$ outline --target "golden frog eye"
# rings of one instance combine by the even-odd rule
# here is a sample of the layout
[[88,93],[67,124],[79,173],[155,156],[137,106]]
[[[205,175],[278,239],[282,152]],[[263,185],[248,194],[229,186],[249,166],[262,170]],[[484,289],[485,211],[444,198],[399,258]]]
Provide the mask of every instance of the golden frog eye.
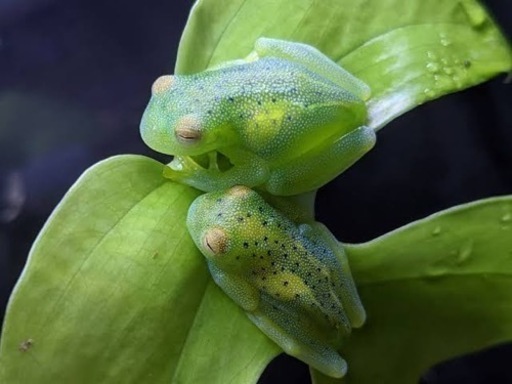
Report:
[[176,137],[181,143],[186,144],[192,144],[198,142],[201,138],[201,127],[199,119],[194,115],[185,115],[178,121],[175,129],[175,133]]
[[228,238],[226,233],[224,230],[217,228],[212,228],[205,233],[202,238],[202,244],[204,248],[209,250],[215,255],[222,254],[226,252],[228,243]]

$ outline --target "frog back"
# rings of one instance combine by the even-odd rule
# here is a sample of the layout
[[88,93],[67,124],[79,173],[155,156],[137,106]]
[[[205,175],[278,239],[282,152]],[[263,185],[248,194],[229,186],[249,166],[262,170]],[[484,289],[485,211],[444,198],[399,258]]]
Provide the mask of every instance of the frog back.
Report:
[[299,156],[303,153],[297,153],[298,148],[307,153],[310,149],[321,147],[326,140],[337,138],[362,124],[366,119],[366,105],[354,95],[327,79],[313,72],[296,62],[272,58],[266,58],[254,62],[252,67],[244,68],[254,73],[252,82],[254,86],[252,91],[239,96],[241,109],[236,111],[237,115],[232,115],[232,120],[235,124],[235,128],[244,147],[268,160],[290,159],[292,155]]
[[234,187],[221,197],[211,200],[213,204],[210,208],[207,227],[223,233],[223,256],[218,259],[219,267],[256,287],[262,296],[278,301],[289,310],[299,311],[328,329],[339,329],[342,335],[350,332],[351,326],[344,312],[336,292],[342,286],[336,277],[342,267],[333,252],[320,240],[312,239],[304,235],[295,223],[269,205],[255,192],[245,187]]
[[197,75],[185,76],[183,89],[187,94],[175,99],[181,104],[179,108],[184,114],[197,113],[204,117],[204,128],[220,137],[218,148],[228,147],[232,145],[241,146],[266,159],[285,157],[297,149],[297,143],[304,152],[333,136],[339,137],[340,131],[348,130],[366,119],[364,103],[348,92],[327,79],[309,70],[300,64],[292,61],[269,57],[249,63],[203,72]]

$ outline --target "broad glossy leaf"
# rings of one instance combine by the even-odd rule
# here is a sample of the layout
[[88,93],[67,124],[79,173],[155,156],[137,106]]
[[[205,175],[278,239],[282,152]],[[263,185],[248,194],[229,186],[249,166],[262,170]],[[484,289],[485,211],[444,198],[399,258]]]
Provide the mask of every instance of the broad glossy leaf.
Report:
[[[399,28],[371,40],[343,58],[340,62],[344,67],[353,69],[355,75],[371,85],[373,94],[368,103],[369,113],[369,125],[377,129],[381,128],[384,124],[417,105],[451,92],[457,91],[482,82],[501,72],[512,70],[512,55],[495,30],[486,29],[484,34],[479,28],[473,28],[469,25],[444,23],[430,23]],[[491,21],[482,17],[482,28]]]
[[476,0],[440,0],[418,1],[384,0],[199,0],[193,9],[181,41],[176,69],[176,73],[194,73],[224,61],[243,57],[251,51],[255,40],[261,36],[304,42],[313,45],[369,84],[372,89],[372,97],[369,102],[370,126],[378,130],[387,122],[419,104],[482,82],[499,73],[512,70],[512,54],[506,41],[486,12]]
[[199,193],[191,188],[166,181],[162,178],[162,164],[140,156],[120,156],[101,162],[87,171],[71,189],[52,215],[33,246],[28,262],[9,303],[0,346],[0,382],[12,384],[51,383],[197,383],[235,383],[255,381],[266,364],[279,350],[247,320],[241,310],[225,297],[211,281],[203,259],[190,239],[184,223],[189,204]]
[[[202,260],[189,239],[183,224],[188,206],[197,193],[189,188],[166,182],[161,177],[161,164],[139,157],[120,157],[103,162],[89,171],[70,192],[49,221],[32,250],[29,262],[10,302],[0,349],[0,382],[19,383],[174,382],[253,383],[264,366],[278,351],[212,283]],[[225,60],[248,54],[256,37],[269,36],[301,41],[314,45],[368,81],[374,90],[370,113],[374,128],[424,100],[474,84],[511,67],[508,49],[495,27],[473,0],[455,1],[438,0],[410,2],[395,0],[347,1],[321,0],[205,0],[195,6],[183,37],[177,68],[178,73],[195,72]],[[409,38],[399,28],[433,24],[430,34],[437,31],[437,26],[449,23],[472,28],[472,47],[459,43],[465,37],[450,30],[444,38],[456,47],[452,60],[462,62],[467,75],[462,84],[431,86],[435,93],[425,91],[429,77],[421,75],[417,83],[401,72],[427,70],[424,58],[432,59],[416,38]],[[386,87],[379,88],[374,79],[378,70],[389,69],[387,53],[397,40],[407,48],[399,54],[404,67],[394,66]],[[378,288],[378,295],[364,282],[361,293],[369,297],[369,311],[379,307],[383,295],[397,294],[392,288]],[[387,108],[389,97],[405,92],[411,103],[400,103],[400,109]],[[360,372],[357,346],[349,348],[346,355],[354,366],[350,372]],[[473,53],[484,44],[490,49],[477,66]],[[356,275],[373,266],[355,262]],[[353,339],[353,344],[373,329],[369,327]],[[351,250],[365,255],[365,246]],[[385,92],[390,87],[397,91],[391,96]],[[396,18],[396,8],[401,8],[402,17]],[[375,59],[377,70],[367,67]],[[490,54],[497,60],[490,66]],[[472,64],[466,65],[468,54]]]
[[367,243],[348,247],[351,267],[368,314],[368,323],[360,330],[355,331],[342,352],[349,364],[349,373],[344,381],[317,376],[315,384],[351,383],[360,384],[380,383],[407,384],[417,382],[420,376],[430,366],[443,360],[512,339],[512,196],[483,200],[447,210],[408,225]]

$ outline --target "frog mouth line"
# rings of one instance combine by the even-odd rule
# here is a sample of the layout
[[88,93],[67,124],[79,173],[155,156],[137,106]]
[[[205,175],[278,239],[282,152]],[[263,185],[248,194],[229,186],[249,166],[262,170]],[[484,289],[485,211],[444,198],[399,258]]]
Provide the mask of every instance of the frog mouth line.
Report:
[[172,161],[167,165],[174,171],[184,173],[189,173],[209,171],[218,172],[224,172],[232,168],[233,165],[228,157],[216,151],[211,151],[204,154],[195,156],[187,156],[175,155]]

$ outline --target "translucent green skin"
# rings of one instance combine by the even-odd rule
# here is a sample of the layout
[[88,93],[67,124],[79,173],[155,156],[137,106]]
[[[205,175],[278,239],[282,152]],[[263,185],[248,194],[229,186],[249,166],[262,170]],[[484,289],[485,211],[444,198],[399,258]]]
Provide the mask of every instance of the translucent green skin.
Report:
[[297,357],[325,374],[335,377],[342,377],[346,371],[346,364],[337,351],[345,337],[349,335],[352,328],[361,326],[365,320],[365,313],[356,290],[344,251],[341,246],[323,225],[316,223],[298,225],[268,204],[261,196],[247,187],[235,186],[227,191],[207,193],[196,199],[189,210],[187,225],[192,238],[207,260],[210,271],[216,283],[239,305],[244,309],[255,324],[289,354]]
[[[163,76],[154,83],[152,97],[142,119],[141,134],[147,145],[157,151],[175,156],[165,176],[205,191],[221,190],[239,184],[262,188],[275,195],[294,195],[316,189],[331,180],[373,147],[375,140],[374,130],[364,126],[367,119],[365,101],[369,96],[369,88],[311,46],[279,40],[261,38],[256,42],[255,51],[245,59],[226,63],[219,67],[192,75]],[[219,153],[229,160],[219,165],[216,160]],[[209,167],[200,165],[209,161]]]

